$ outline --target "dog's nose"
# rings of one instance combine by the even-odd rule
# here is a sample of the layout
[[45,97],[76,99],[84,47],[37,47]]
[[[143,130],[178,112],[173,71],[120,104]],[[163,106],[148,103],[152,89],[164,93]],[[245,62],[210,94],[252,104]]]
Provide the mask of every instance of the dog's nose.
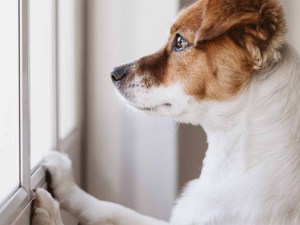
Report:
[[111,72],[111,78],[113,82],[117,82],[123,79],[127,74],[129,70],[130,66],[131,65],[125,65],[118,67],[114,68],[113,72]]

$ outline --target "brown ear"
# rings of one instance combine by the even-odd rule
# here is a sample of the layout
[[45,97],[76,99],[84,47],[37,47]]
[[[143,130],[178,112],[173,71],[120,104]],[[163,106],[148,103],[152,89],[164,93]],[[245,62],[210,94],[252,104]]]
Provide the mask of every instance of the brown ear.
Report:
[[[241,45],[247,45],[246,48],[251,48],[251,44],[256,45],[255,47],[259,48],[260,54],[264,51],[270,48],[277,49],[281,47],[284,43],[285,25],[283,10],[281,6],[277,0],[203,0],[204,6],[201,25],[196,35],[196,45],[206,41],[208,41],[227,33],[232,32],[232,36],[236,36]],[[253,49],[247,49],[252,52],[253,52]],[[267,59],[259,59],[262,60],[269,60]]]

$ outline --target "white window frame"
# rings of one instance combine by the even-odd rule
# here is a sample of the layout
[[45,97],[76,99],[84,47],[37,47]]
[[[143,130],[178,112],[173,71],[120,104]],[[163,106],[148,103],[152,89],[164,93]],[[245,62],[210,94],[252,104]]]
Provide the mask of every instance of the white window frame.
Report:
[[[29,9],[29,0],[18,0],[19,6],[19,90],[19,108],[20,128],[19,132],[20,144],[19,148],[20,154],[19,158],[20,162],[20,187],[8,197],[4,204],[0,205],[0,225],[7,225],[11,224],[20,225],[29,225],[30,221],[30,214],[32,199],[33,197],[32,190],[36,188],[45,187],[45,173],[39,164],[33,171],[31,168],[30,159],[31,161],[30,148],[30,92],[29,49],[29,18],[30,14]],[[54,15],[53,28],[53,37],[55,49],[54,52],[53,68],[55,68],[53,76],[54,84],[53,86],[54,90],[54,110],[53,114],[55,123],[54,122],[53,137],[53,148],[65,152],[70,150],[74,145],[74,143],[80,144],[80,129],[78,103],[76,101],[76,117],[77,119],[75,129],[63,140],[59,140],[59,70],[58,65],[59,61],[58,52],[59,54],[58,44],[59,40],[58,29],[58,21],[59,17],[58,12],[58,0],[53,0],[53,11]],[[76,88],[79,84],[77,74],[76,76]]]
[[29,48],[28,43],[28,22],[24,22],[28,20],[28,0],[19,0],[19,69],[19,103],[20,133],[19,131],[20,144],[19,148],[20,154],[20,180],[20,186],[18,190],[1,206],[0,211],[0,216],[2,224],[10,224],[16,214],[14,213],[20,213],[23,208],[27,205],[31,198],[30,183],[30,141],[29,106],[30,104],[28,88],[29,88],[29,70],[28,65],[29,61],[28,52]]

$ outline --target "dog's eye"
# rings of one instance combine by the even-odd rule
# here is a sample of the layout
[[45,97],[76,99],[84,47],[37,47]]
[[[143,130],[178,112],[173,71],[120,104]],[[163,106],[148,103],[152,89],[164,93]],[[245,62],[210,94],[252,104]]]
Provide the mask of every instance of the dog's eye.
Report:
[[184,50],[187,46],[188,48],[189,43],[179,34],[177,34],[174,40],[173,45],[173,50],[175,51],[179,51]]

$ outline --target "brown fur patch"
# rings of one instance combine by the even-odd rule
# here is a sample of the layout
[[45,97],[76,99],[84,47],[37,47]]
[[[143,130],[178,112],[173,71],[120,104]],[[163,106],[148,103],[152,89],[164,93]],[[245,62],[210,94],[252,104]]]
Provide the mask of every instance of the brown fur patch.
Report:
[[250,56],[247,51],[239,47],[226,35],[216,39],[212,42],[208,42],[200,49],[192,49],[187,52],[183,60],[178,59],[181,56],[171,56],[169,62],[174,62],[176,63],[168,67],[168,80],[167,85],[175,80],[182,82],[184,85],[188,94],[194,96],[199,100],[204,99],[219,100],[223,100],[235,95],[241,91],[247,84],[250,79],[253,69],[253,65]]
[[282,7],[277,0],[207,0],[203,0],[204,8],[202,15],[202,22],[197,34],[196,43],[211,40],[226,33],[232,32],[232,36],[236,36],[235,40],[249,51],[254,61],[254,65],[255,69],[265,68],[275,60],[278,60],[278,50],[284,43],[284,37],[286,30],[284,15]]
[[[163,83],[164,77],[165,79],[166,70],[168,62],[168,58],[169,54],[166,48],[165,48],[153,54],[142,58],[138,61],[138,68],[136,71],[137,74],[152,74],[151,78],[152,78],[153,83],[158,84]],[[151,82],[148,79],[148,85],[146,84],[147,87]]]

